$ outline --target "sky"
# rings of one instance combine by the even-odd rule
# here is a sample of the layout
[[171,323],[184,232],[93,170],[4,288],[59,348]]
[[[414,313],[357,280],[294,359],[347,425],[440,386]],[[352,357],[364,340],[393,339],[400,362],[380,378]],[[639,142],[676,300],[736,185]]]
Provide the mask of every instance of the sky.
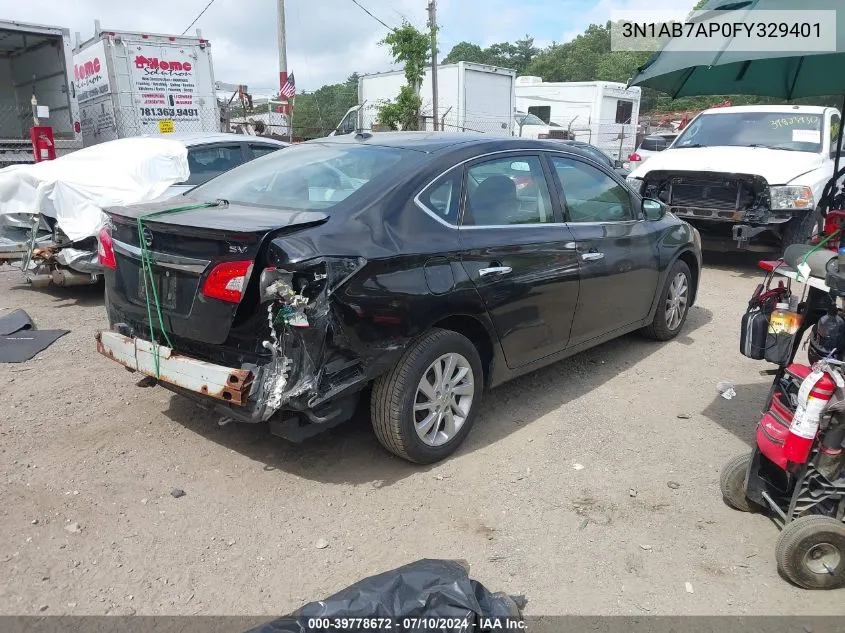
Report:
[[[591,23],[604,23],[613,10],[663,10],[684,16],[695,0],[438,0],[437,7],[441,55],[445,55],[455,43],[466,40],[484,46],[532,35],[539,46],[569,41]],[[317,89],[324,84],[341,82],[353,72],[368,73],[394,69],[387,49],[378,43],[388,31],[350,0],[285,0],[288,70],[294,72],[298,91]],[[211,44],[216,81],[247,85],[253,95],[267,95],[278,86],[278,58],[276,20],[278,0],[215,0],[189,33],[194,34],[197,27]],[[83,41],[93,36],[94,20],[99,19],[103,29],[123,30],[180,35],[207,5],[208,0],[34,0],[0,0],[0,19],[61,26],[80,33]],[[404,18],[419,28],[425,28],[427,0],[357,0],[389,26],[399,26]]]

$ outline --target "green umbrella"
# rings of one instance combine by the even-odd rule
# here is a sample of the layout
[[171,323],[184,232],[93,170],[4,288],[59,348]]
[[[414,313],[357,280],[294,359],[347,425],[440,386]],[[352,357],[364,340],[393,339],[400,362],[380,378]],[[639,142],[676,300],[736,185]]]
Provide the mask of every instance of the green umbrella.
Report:
[[[797,98],[845,94],[845,0],[710,0],[701,11],[727,11],[731,22],[756,22],[754,12],[758,10],[801,10],[799,17],[807,10],[838,10],[836,24],[836,52],[746,52],[731,50],[731,40],[725,42],[720,51],[675,51],[671,41],[640,68],[629,82],[629,86],[644,86],[668,93],[673,97],[734,94],[766,96],[790,100]],[[837,148],[841,151],[844,124],[840,126]],[[694,19],[704,21],[717,15],[704,13]],[[835,165],[837,171],[840,157],[837,152]]]
[[[732,51],[728,40],[726,50],[716,51],[688,52],[672,50],[672,43],[654,55],[632,78],[629,85],[650,87],[668,93],[674,98],[685,96],[737,94],[768,96],[790,100],[792,99],[845,93],[845,1],[837,0],[710,0],[703,11],[724,9],[736,14],[730,21],[755,23],[754,10],[840,10],[836,22],[837,52],[801,53]],[[697,19],[706,20],[708,16],[704,14]]]

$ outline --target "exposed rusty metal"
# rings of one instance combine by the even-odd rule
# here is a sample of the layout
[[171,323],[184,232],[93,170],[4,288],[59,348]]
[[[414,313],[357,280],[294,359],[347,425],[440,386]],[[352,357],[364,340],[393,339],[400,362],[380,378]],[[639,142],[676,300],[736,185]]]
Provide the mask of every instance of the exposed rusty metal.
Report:
[[[132,370],[136,370],[160,381],[199,393],[232,404],[243,405],[248,398],[253,382],[253,373],[249,370],[224,367],[175,353],[170,348],[163,346],[153,346],[147,341],[133,339],[111,331],[99,331],[96,336],[96,345],[98,353]],[[157,351],[159,359],[158,376],[156,374],[152,357],[153,348]]]

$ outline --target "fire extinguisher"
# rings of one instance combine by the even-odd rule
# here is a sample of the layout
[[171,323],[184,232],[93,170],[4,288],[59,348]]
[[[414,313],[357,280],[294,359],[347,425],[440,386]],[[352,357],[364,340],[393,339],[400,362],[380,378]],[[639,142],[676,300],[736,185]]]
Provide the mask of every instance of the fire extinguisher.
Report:
[[820,363],[807,377],[802,383],[798,395],[797,409],[784,442],[784,455],[788,461],[800,464],[806,463],[813,445],[819,426],[821,415],[832,398],[837,387],[842,388],[845,384],[841,375],[827,364]]

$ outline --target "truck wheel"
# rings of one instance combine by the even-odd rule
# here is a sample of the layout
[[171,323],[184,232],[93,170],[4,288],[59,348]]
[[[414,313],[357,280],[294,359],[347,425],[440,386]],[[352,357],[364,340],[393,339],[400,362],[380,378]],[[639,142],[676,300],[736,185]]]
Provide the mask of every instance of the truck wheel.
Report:
[[831,517],[819,515],[808,515],[796,519],[785,526],[779,537],[776,548],[776,557],[778,569],[788,580],[805,589],[833,589],[845,585],[845,524]]
[[724,501],[734,509],[745,512],[757,512],[763,509],[746,497],[746,476],[751,458],[751,454],[743,454],[735,457],[725,464],[721,472],[720,481],[720,488]]
[[781,241],[784,250],[789,246],[795,244],[806,244],[815,233],[818,221],[821,216],[820,210],[816,208],[800,216],[792,219],[787,222],[784,228]]
[[432,463],[443,459],[455,451],[470,431],[479,407],[483,385],[483,370],[477,349],[467,338],[453,331],[433,329],[411,345],[392,369],[375,381],[371,399],[372,424],[378,440],[387,450],[409,461],[422,464]]
[[691,292],[691,283],[692,277],[689,267],[684,261],[679,260],[674,263],[668,274],[660,293],[658,304],[652,323],[643,329],[642,333],[649,338],[662,341],[666,341],[675,337],[680,331],[687,317]]

